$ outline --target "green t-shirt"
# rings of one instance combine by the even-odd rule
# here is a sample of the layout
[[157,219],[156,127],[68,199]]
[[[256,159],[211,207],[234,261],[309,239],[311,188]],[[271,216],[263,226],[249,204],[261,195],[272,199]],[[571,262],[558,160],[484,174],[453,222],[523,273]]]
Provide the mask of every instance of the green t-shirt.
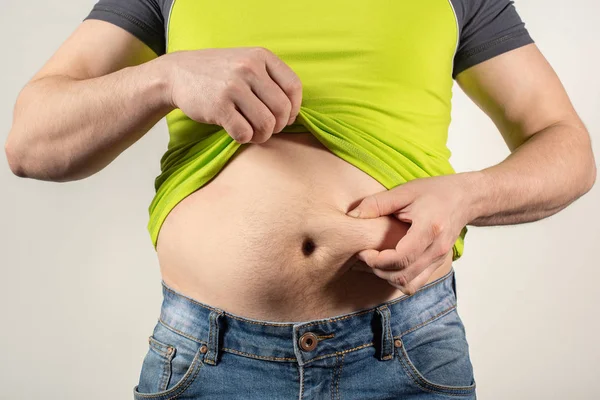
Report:
[[[303,99],[299,115],[293,125],[285,127],[282,132],[309,131],[333,153],[362,170],[389,189],[413,179],[455,173],[449,161],[451,153],[446,146],[450,121],[453,80],[457,74],[474,65],[503,53],[533,42],[510,0],[361,0],[246,1],[236,0],[205,1],[197,0],[99,0],[87,18],[105,20],[123,28],[142,40],[158,55],[176,51],[215,48],[262,46],[270,50],[290,66],[299,77],[303,86]],[[176,204],[215,177],[240,147],[251,145],[236,143],[221,126],[194,122],[178,109],[166,115],[170,138],[167,150],[161,159],[161,172],[155,181],[156,194],[149,207],[148,229],[154,246],[162,223]],[[465,226],[453,247],[453,261],[463,255]]]

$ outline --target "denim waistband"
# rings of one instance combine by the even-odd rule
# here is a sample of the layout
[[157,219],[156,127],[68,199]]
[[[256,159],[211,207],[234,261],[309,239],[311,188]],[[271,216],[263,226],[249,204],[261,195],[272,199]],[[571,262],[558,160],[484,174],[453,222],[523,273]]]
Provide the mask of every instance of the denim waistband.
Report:
[[[221,351],[264,360],[284,362],[297,362],[301,365],[374,345],[380,360],[391,359],[395,339],[453,310],[456,306],[455,270],[453,266],[447,274],[425,285],[410,296],[405,295],[381,304],[375,307],[333,317],[303,322],[280,322],[256,320],[242,317],[194,300],[169,287],[162,281],[163,300],[159,322],[169,329],[206,346],[205,363],[216,365]],[[304,341],[307,337],[317,340],[313,343]]]

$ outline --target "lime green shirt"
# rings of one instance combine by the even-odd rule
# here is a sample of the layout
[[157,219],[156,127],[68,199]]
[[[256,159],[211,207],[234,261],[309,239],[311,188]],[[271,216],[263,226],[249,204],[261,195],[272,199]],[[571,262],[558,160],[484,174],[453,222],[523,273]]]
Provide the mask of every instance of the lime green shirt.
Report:
[[[282,132],[310,131],[330,151],[363,171],[390,190],[412,179],[456,173],[449,162],[451,152],[446,146],[450,121],[453,80],[462,70],[504,52],[532,42],[511,1],[386,0],[369,1],[343,0],[313,0],[293,2],[268,0],[234,1],[163,0],[100,0],[87,18],[103,19],[122,27],[141,39],[159,55],[176,51],[213,48],[262,46],[270,50],[291,67],[303,83],[303,99],[299,114],[294,124],[284,128]],[[166,116],[170,136],[168,148],[161,160],[161,172],[155,181],[156,194],[149,207],[148,231],[155,247],[161,226],[169,213],[180,201],[209,182],[241,147],[252,145],[236,143],[221,126],[197,123],[177,109]],[[467,227],[464,227],[453,248],[454,261],[462,255]]]

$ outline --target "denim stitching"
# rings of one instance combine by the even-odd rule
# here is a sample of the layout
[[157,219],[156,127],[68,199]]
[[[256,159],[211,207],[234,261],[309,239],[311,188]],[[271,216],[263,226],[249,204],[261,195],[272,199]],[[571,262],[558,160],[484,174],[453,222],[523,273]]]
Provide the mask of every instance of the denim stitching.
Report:
[[335,378],[339,360],[339,356],[336,355],[336,363],[332,369],[331,377],[330,392],[330,396],[332,400],[336,400],[334,398],[334,390]]
[[[240,317],[234,315],[224,311],[198,302],[198,301],[183,294],[176,292],[165,285],[164,280],[161,285],[168,291],[179,297],[183,297],[197,305],[211,311],[219,312],[228,317],[247,323],[266,326],[293,326],[297,323],[274,323],[254,321]],[[445,275],[432,282],[431,282],[419,288],[412,296],[404,295],[383,304],[389,306],[405,300],[412,297],[417,293],[426,289],[442,283],[452,275],[453,271],[451,270]],[[363,315],[370,312],[374,312],[376,308],[369,309],[341,317],[337,318],[335,317],[319,321],[302,326],[312,326],[318,324],[333,322],[343,320],[357,316]]]
[[475,385],[461,386],[455,387],[446,385],[436,384],[432,382],[427,381],[426,377],[421,377],[421,375],[417,369],[408,361],[408,355],[404,347],[400,350],[404,353],[403,354],[406,359],[404,360],[409,368],[413,370],[418,381],[427,386],[431,386],[435,389],[439,389],[457,391],[467,391],[472,389]]
[[203,364],[200,360],[200,354],[201,353],[197,352],[192,364],[196,370],[192,376],[188,378],[188,382],[184,385],[178,389],[174,393],[154,394],[145,394],[137,393],[136,395],[144,399],[150,399],[161,398],[164,396],[172,396],[162,399],[165,400],[174,400],[178,396],[185,392],[188,388],[196,379],[199,372],[202,368]]
[[[296,358],[277,357],[263,356],[243,352],[233,349],[223,347],[222,350],[236,354],[248,356],[254,358],[267,360],[280,361],[296,361]],[[373,342],[365,344],[356,347],[338,352],[326,354],[306,361],[306,363],[339,354],[344,354],[364,348],[373,345]],[[184,336],[189,339],[197,342],[201,344],[206,344],[204,341],[200,341],[196,339],[184,334],[176,329],[171,327],[165,323],[161,320],[159,320],[164,326],[173,331]]]
[[[392,345],[393,338],[393,334],[391,330],[391,322],[388,322],[387,327],[388,333],[390,337],[390,339],[387,343],[389,352],[388,354],[390,356],[386,358],[386,360],[391,359],[393,356],[393,343]],[[391,315],[390,313],[390,317],[391,319]]]
[[161,319],[159,317],[159,322],[166,328],[180,335],[198,343],[207,345],[207,343],[206,342],[194,337],[188,335],[172,327],[165,322]]
[[218,328],[213,327],[216,323],[215,318],[216,320],[215,314],[211,313],[209,320],[210,325],[209,326],[209,341],[207,357],[206,362],[207,362],[212,365],[216,365],[216,359],[217,355],[216,353],[219,349],[215,349],[215,354],[213,360],[213,351],[214,343],[213,339],[214,335],[214,331]]
[[300,400],[304,399],[303,398],[304,390],[304,369],[302,365],[299,365],[300,381]]
[[149,335],[149,342],[150,346],[155,347],[153,348],[166,358],[167,355],[167,349],[172,346],[160,342],[151,335],[150,337]]
[[318,341],[330,338],[332,338],[336,335],[333,333],[326,335],[317,335],[317,338],[320,340]]
[[[225,351],[232,353],[259,359],[277,361],[296,361],[296,358],[278,357],[262,356],[243,352],[228,348],[221,348]],[[456,308],[456,304],[451,307],[439,313],[428,320],[409,329],[397,336],[393,336],[393,339],[401,339],[402,336],[419,328],[450,311]],[[339,354],[343,354],[358,350],[373,345],[373,342],[339,352],[331,353],[310,359],[306,363]],[[206,344],[206,342],[188,335],[166,324],[163,320],[159,318],[159,322],[168,329],[200,344]]]
[[[384,328],[384,332],[383,345],[381,350],[385,353],[383,354],[387,353],[387,340],[388,330],[387,325],[388,327],[387,315],[384,314],[384,312],[381,312],[382,316],[382,319],[385,324]],[[384,310],[388,308],[386,307],[384,307]],[[382,359],[384,358],[383,356]]]
[[341,379],[343,366],[345,355],[346,354],[342,354],[341,362],[339,368],[339,373],[336,386],[338,398],[338,400],[341,400],[341,397],[339,389],[339,384]]
[[431,322],[437,318],[442,316],[450,312],[456,308],[456,304],[454,304],[454,305],[447,309],[441,312],[427,320],[415,326],[410,328],[407,330],[403,332],[397,337],[394,338],[400,338],[404,335],[413,331]]
[[[389,306],[405,300],[414,296],[418,292],[434,286],[441,283],[447,279],[452,275],[452,270],[443,277],[436,281],[431,282],[428,284],[423,286],[419,289],[411,296],[404,295],[400,297],[385,303],[382,306],[388,307]],[[346,319],[363,315],[367,313],[371,313],[375,312],[378,308],[371,308],[363,311],[336,318],[336,317],[328,319],[321,321],[316,321],[312,323],[308,324],[303,324],[303,327],[307,327],[324,323],[328,323],[337,321],[341,321]]]
[[449,389],[452,390],[461,390],[467,393],[442,393],[442,390],[436,391],[424,386],[420,383],[415,380],[415,378],[407,368],[405,362],[401,356],[400,358],[400,364],[406,373],[417,386],[422,390],[432,393],[439,394],[443,394],[449,396],[463,396],[471,394],[471,391],[475,388],[474,384],[471,389],[460,389],[448,387],[446,388],[440,387],[445,390]]
[[[420,387],[433,393],[439,393],[440,390],[461,391],[468,392],[462,394],[470,394],[470,391],[475,388],[475,384],[469,386],[459,387],[454,387],[436,384],[432,382],[428,382],[424,377],[422,378],[420,374],[413,365],[412,365],[399,354],[399,358],[404,369],[415,383]],[[428,320],[407,330],[398,336],[394,337],[400,339],[404,335],[413,331],[452,311],[456,308],[456,304],[451,307],[439,313]],[[407,359],[408,356],[404,347],[399,350]],[[408,367],[414,371],[414,376],[405,368]],[[424,386],[431,386],[435,390],[430,390]],[[462,395],[460,394],[445,393],[451,395]]]
[[[293,326],[295,323],[285,324],[279,324],[264,322],[259,322],[237,317],[222,310],[206,306],[191,298],[170,289],[163,281],[162,286],[168,291],[174,294],[185,298],[197,305],[206,309],[218,312],[234,319],[258,325],[269,326]],[[296,361],[296,358],[261,356],[223,347],[223,350],[232,353],[259,359],[277,361]],[[305,362],[307,363],[335,355],[340,355],[344,356],[347,353],[374,345],[372,342],[349,349],[316,357]],[[311,326],[327,322],[339,321],[358,316],[378,310],[375,308],[337,318],[330,318],[323,321],[311,323],[303,326]],[[393,336],[393,338],[400,338],[404,335],[426,324],[457,307],[455,303],[453,306],[443,311],[426,321],[403,332],[398,336]],[[162,324],[166,328],[184,337],[201,344],[206,344],[206,342],[197,338],[191,336],[174,328],[169,325],[159,317],[158,322]],[[425,289],[441,283],[452,276],[452,270],[444,276],[435,281],[423,286],[414,293],[416,293]],[[384,303],[386,307],[405,300],[412,296],[405,295],[389,302]],[[301,372],[301,388],[300,399],[303,395],[303,375]],[[334,333],[326,336],[319,336],[319,338],[324,338],[333,337]],[[386,336],[388,331],[386,328]]]
[[161,342],[152,335],[149,338],[149,346],[150,350],[158,354],[161,359],[162,364],[162,368],[161,375],[158,386],[158,391],[165,391],[167,388],[169,380],[171,376],[171,361],[173,357],[174,353],[168,354],[168,349],[174,349],[174,347],[170,345]]
[[279,357],[263,356],[257,355],[249,353],[247,353],[233,349],[225,348],[223,346],[222,350],[236,354],[247,356],[253,358],[275,361],[295,361],[298,359],[294,358]]
[[[386,328],[386,338],[384,346],[385,346],[386,354],[386,360],[390,358],[392,352],[391,343],[392,332],[391,331],[391,313],[387,307],[386,306],[387,313],[385,330]],[[389,336],[390,340],[387,340]]]
[[371,343],[364,344],[360,346],[345,350],[316,357],[312,359],[306,361],[305,364],[307,364],[310,362],[318,360],[335,355],[345,354],[354,351],[374,345],[372,341]]

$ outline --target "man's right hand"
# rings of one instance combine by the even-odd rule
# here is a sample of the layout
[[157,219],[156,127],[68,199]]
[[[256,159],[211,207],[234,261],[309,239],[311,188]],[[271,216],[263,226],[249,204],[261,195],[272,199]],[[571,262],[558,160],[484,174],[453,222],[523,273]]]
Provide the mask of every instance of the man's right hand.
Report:
[[262,47],[239,47],[237,48],[216,48],[169,53],[160,58],[167,71],[167,101],[175,108],[179,108],[189,117],[198,122],[222,126],[233,139],[240,143],[264,143],[274,134],[279,132],[287,125],[293,123],[299,112],[302,96],[302,85],[300,79],[293,70],[272,52]]
[[13,123],[5,145],[5,152],[11,169],[16,176],[62,182],[83,179],[103,169],[173,109],[179,108],[195,121],[222,126],[238,143],[263,143],[294,120],[299,112],[302,94],[300,79],[284,62],[267,49],[252,47],[210,49],[176,52],[160,56],[134,35],[114,24],[89,18],[80,25],[26,85],[20,93],[15,104]]

